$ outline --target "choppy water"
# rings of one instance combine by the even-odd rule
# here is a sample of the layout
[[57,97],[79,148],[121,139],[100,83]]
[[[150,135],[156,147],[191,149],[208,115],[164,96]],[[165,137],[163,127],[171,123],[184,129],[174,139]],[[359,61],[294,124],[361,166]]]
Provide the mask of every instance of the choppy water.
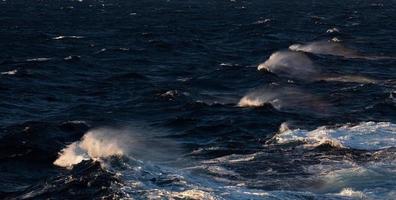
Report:
[[215,0],[167,0],[124,1],[114,0],[52,1],[2,0],[0,7],[0,199],[285,199],[395,199],[396,192],[396,1],[364,0],[307,1]]

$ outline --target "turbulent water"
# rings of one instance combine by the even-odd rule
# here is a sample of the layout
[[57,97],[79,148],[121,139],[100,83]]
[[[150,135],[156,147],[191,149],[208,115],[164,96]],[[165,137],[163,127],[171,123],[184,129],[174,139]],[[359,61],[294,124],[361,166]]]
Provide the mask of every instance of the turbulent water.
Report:
[[285,0],[146,0],[142,1],[98,0],[55,0],[51,1],[1,0],[0,8],[0,199],[248,199],[396,199],[396,1],[366,0],[303,1]]

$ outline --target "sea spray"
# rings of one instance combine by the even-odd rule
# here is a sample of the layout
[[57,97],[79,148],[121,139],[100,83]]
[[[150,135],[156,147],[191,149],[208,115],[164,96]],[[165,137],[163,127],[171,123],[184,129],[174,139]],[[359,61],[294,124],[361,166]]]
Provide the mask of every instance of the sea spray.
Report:
[[[142,134],[144,131],[129,128],[120,129],[106,128],[99,128],[88,131],[80,140],[68,145],[60,151],[59,156],[54,162],[53,164],[62,167],[71,168],[75,165],[85,160],[103,161],[106,158],[117,156],[124,156],[147,160],[158,161],[163,161],[176,155],[179,153],[178,147],[174,142],[161,138],[148,137]],[[145,131],[146,133],[149,132],[151,136],[156,135],[153,131]]]
[[336,41],[330,40],[332,41],[327,41],[323,40],[325,41],[317,41],[311,42],[304,44],[294,44],[289,47],[289,50],[299,52],[305,52],[314,54],[325,55],[329,55],[343,57],[349,59],[360,59],[371,60],[396,59],[396,57],[392,56],[372,55],[366,55],[353,49],[347,47],[341,43]]
[[315,54],[330,55],[337,56],[341,56],[349,58],[357,58],[361,56],[354,50],[346,47],[340,43],[336,42],[328,41],[314,41],[316,42],[312,42],[304,44],[294,44],[289,47],[289,50],[302,52],[306,52]]
[[395,137],[396,133],[396,124],[388,122],[363,122],[354,125],[348,124],[339,127],[331,128],[333,127],[322,126],[310,131],[302,129],[285,129],[281,126],[283,130],[273,137],[274,141],[279,144],[283,144],[297,142],[302,142],[304,146],[310,148],[319,146],[323,144],[329,144],[337,147],[364,150],[378,150],[396,147],[396,141]]
[[274,53],[263,63],[258,66],[258,70],[264,70],[275,74],[282,77],[292,78],[306,80],[311,77],[316,76],[319,72],[318,68],[314,64],[308,56],[301,52],[287,51],[279,51]]
[[69,145],[61,151],[57,160],[55,160],[54,164],[63,167],[70,168],[74,165],[79,163],[84,160],[96,160],[112,156],[119,156],[123,155],[126,151],[126,140],[123,140],[126,136],[119,134],[115,135],[114,132],[108,129],[98,129],[96,130],[92,130],[86,133],[81,140],[73,143]]
[[[323,54],[340,55],[358,58],[358,54],[353,53],[353,51],[346,48],[337,43],[323,42],[314,42],[306,45],[302,45],[296,44],[289,47],[290,51],[278,51],[274,53],[263,63],[257,66],[259,71],[266,71],[275,74],[280,77],[298,80],[302,80],[308,82],[320,81],[333,82],[337,82],[358,83],[367,84],[371,83],[374,84],[379,82],[372,78],[359,75],[343,75],[327,74],[321,73],[322,66],[316,65],[304,52]],[[262,105],[259,100],[255,100],[249,99],[249,101],[257,106],[261,106]]]
[[276,109],[282,111],[299,111],[310,112],[324,114],[329,114],[330,108],[331,108],[330,104],[318,97],[308,92],[293,86],[288,86],[272,85],[267,87],[256,89],[247,93],[247,94],[240,99],[237,105],[240,107],[260,107],[266,104],[270,104]]

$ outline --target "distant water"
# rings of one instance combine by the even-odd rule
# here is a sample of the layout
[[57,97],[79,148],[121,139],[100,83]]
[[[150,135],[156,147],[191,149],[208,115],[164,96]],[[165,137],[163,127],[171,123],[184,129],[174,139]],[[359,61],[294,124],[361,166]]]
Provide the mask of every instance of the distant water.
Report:
[[99,0],[60,0],[48,1],[2,0],[0,7],[0,199],[241,199],[395,199],[396,192],[396,2],[376,0],[293,1],[235,0],[149,0],[139,1]]

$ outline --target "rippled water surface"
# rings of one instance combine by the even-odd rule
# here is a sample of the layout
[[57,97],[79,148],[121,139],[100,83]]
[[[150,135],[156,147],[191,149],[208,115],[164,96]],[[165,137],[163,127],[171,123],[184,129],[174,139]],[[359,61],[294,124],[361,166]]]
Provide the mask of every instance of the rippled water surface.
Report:
[[61,0],[47,1],[1,0],[0,8],[0,199],[294,199],[395,199],[396,192],[396,1],[364,0],[335,1],[237,0],[152,0],[136,1],[106,0]]

